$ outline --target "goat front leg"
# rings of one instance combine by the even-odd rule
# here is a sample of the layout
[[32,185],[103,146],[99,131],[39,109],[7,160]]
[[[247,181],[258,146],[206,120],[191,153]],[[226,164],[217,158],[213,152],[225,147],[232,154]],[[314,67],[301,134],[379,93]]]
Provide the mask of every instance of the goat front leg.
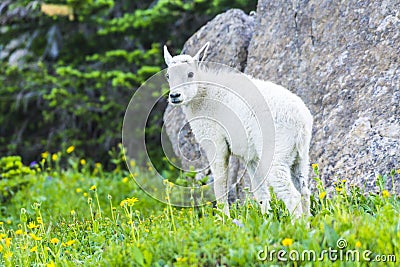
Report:
[[229,212],[228,193],[228,170],[229,154],[229,150],[224,140],[220,140],[219,144],[217,141],[215,142],[221,146],[216,147],[215,144],[207,144],[209,145],[201,144],[206,153],[208,159],[210,163],[210,168],[212,172],[214,179],[214,192],[216,197],[217,203],[223,205],[223,211],[228,217],[230,216]]
[[263,214],[268,212],[270,208],[270,202],[271,198],[267,181],[267,177],[268,169],[262,161],[253,161],[249,162],[247,171],[249,173],[252,185],[252,190],[255,200],[260,204],[261,210]]
[[220,158],[220,161],[214,162],[216,163],[211,164],[211,169],[214,175],[214,190],[216,198],[218,204],[222,204],[223,206],[223,211],[229,218],[230,214],[229,212],[228,193],[228,177],[227,160]]

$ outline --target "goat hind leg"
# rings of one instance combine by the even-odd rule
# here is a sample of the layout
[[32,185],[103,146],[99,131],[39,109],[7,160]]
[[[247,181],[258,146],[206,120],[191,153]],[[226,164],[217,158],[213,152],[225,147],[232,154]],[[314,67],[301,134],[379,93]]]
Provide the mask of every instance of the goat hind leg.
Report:
[[309,216],[311,215],[310,210],[310,198],[311,194],[308,183],[309,171],[309,160],[307,155],[305,158],[301,158],[298,167],[299,165],[300,177],[299,175],[300,185],[300,191],[301,197],[302,209],[304,213],[304,215]]
[[290,174],[291,174],[289,166],[273,166],[268,176],[268,181],[278,198],[282,200],[285,204],[287,208],[292,215],[297,218],[301,217],[303,211],[302,206],[301,195],[299,191],[295,187],[291,179]]

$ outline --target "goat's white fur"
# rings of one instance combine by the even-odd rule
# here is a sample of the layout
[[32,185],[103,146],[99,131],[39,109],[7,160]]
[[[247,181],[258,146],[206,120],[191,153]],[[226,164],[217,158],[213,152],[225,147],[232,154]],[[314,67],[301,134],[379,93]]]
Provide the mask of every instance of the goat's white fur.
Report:
[[[300,98],[286,89],[271,82],[259,80],[246,76],[252,83],[268,104],[265,108],[259,107],[255,112],[269,112],[273,121],[269,127],[275,132],[274,143],[259,134],[259,130],[249,108],[226,90],[216,92],[212,86],[190,83],[194,79],[187,73],[192,72],[197,80],[201,80],[200,76],[206,72],[207,80],[224,81],[226,87],[233,86],[238,79],[236,75],[244,75],[243,73],[227,72],[217,73],[217,70],[208,70],[199,66],[206,55],[209,43],[206,43],[194,57],[186,55],[171,56],[166,46],[164,46],[164,56],[168,69],[170,89],[170,104],[180,104],[189,122],[195,137],[206,153],[214,179],[214,190],[218,201],[224,203],[224,212],[229,215],[229,208],[227,200],[227,175],[229,155],[233,154],[243,158],[250,163],[247,168],[251,178],[254,196],[261,206],[263,212],[268,211],[270,198],[269,187],[272,187],[277,197],[283,200],[287,208],[294,216],[309,215],[310,209],[310,192],[308,188],[309,162],[309,149],[311,137],[313,119],[311,113]],[[239,110],[239,116],[244,126],[245,134],[235,133],[227,138],[226,134],[219,124],[209,119],[199,119],[191,121],[191,119],[201,116],[214,117],[218,120],[224,120],[225,118],[218,117],[222,105],[218,104],[219,101],[233,110]],[[262,147],[268,147],[268,145],[276,147],[271,166],[266,166],[261,159]],[[177,92],[181,95],[171,100],[171,94],[177,96]],[[216,147],[206,140],[212,140]],[[259,187],[254,189],[254,185],[260,185]],[[264,182],[259,179],[266,177]],[[208,101],[212,99],[217,101]]]

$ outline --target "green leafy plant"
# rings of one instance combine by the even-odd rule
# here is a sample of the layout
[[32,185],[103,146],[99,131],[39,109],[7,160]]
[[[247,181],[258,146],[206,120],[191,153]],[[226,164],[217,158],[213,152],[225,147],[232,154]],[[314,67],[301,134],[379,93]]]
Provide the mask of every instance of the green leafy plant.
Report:
[[20,156],[9,156],[0,158],[0,203],[6,202],[8,200],[18,191],[22,189],[23,186],[26,186],[35,181],[33,174],[35,174],[37,170],[40,171],[38,163],[31,164],[31,168],[23,164]]

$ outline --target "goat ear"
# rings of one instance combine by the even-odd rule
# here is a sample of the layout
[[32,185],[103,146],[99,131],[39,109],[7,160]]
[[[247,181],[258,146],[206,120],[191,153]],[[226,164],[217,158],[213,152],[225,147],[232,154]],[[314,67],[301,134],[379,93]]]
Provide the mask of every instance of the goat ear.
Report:
[[207,54],[208,48],[210,44],[208,41],[196,54],[193,58],[195,59],[193,60],[199,61],[203,61],[205,58]]
[[165,44],[164,47],[164,56],[165,62],[167,65],[168,66],[170,65],[172,61],[172,57],[168,50],[167,46]]

